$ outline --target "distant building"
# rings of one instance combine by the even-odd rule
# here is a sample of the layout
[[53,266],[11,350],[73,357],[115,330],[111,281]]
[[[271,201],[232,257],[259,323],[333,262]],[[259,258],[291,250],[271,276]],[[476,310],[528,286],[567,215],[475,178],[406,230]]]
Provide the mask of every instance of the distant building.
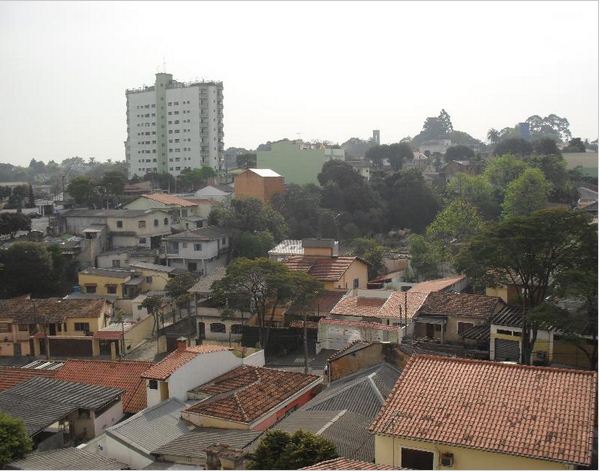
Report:
[[248,169],[235,177],[234,195],[236,199],[251,198],[255,198],[264,203],[270,203],[273,197],[279,193],[283,193],[285,189],[284,184],[284,178],[276,172],[270,169]]
[[373,133],[372,140],[375,145],[380,145],[380,130],[373,130]]
[[223,151],[223,82],[207,81],[184,83],[174,80],[172,74],[164,73],[156,73],[155,85],[126,90],[127,106],[127,126],[128,136],[125,142],[126,157],[129,179],[135,175],[142,176],[150,172],[167,173],[177,176],[186,168],[196,169],[205,165],[219,171],[222,167]]
[[436,139],[426,141],[419,146],[419,150],[426,155],[440,154],[444,154],[451,145],[452,144],[450,139]]
[[324,163],[330,160],[344,160],[345,154],[344,149],[319,145],[312,145],[299,142],[282,141],[270,144],[270,150],[257,150],[257,167],[271,169],[284,177],[286,182],[300,185],[310,183],[318,184],[317,176],[320,173]]

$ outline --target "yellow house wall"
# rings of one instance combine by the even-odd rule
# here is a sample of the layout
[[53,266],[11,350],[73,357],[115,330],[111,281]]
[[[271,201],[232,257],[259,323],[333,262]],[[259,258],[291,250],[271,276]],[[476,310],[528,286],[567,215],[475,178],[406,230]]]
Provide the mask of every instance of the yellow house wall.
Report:
[[[553,345],[553,361],[558,364],[571,366],[583,369],[590,369],[591,367],[588,357],[578,348],[572,343],[561,340],[556,340],[555,338]],[[590,343],[589,347],[591,350],[592,346]]]
[[85,335],[83,331],[75,331],[75,323],[88,323],[90,328],[90,332],[97,332],[100,328],[105,327],[103,316],[98,318],[66,318],[67,329],[66,333],[64,332],[57,332],[57,336],[83,336]]
[[[164,272],[155,271],[146,269],[140,269],[141,277],[145,280],[142,284],[142,292],[153,291],[164,291],[168,280],[168,275]],[[152,277],[152,282],[150,283],[146,282],[146,277]]]
[[131,346],[131,350],[145,339],[150,337],[152,332],[154,322],[154,318],[151,316],[149,316],[136,323],[132,328],[125,332],[124,340],[126,352],[129,352],[128,346]]
[[368,270],[367,265],[363,262],[355,260],[350,266],[340,279],[334,284],[336,289],[349,289],[353,288],[353,280],[357,277],[359,280],[359,289],[367,289],[368,275]]
[[[549,362],[553,361],[552,356],[552,351],[550,342],[547,337],[548,333],[544,331],[540,331],[538,334],[538,338],[534,344],[532,352],[537,352],[542,351],[546,353],[546,357]],[[519,349],[521,349],[521,339],[520,335],[516,336],[494,333],[492,332],[490,335],[490,341],[491,345],[494,345],[496,339],[500,339],[519,342]],[[531,357],[535,360],[535,356]],[[538,339],[541,337],[543,339]]]
[[[494,470],[506,470],[510,469],[523,470],[549,470],[570,469],[574,468],[566,464],[484,451],[453,446],[442,445],[421,441],[417,441],[399,438],[393,438],[379,435],[375,435],[375,463],[397,467],[401,467],[401,447],[422,450],[434,453],[434,469],[459,470]],[[442,467],[440,461],[441,454],[450,453],[454,455],[454,463],[452,467]]]
[[324,256],[331,257],[332,253],[332,249],[328,247],[329,248],[319,247],[306,247],[308,248],[304,248],[304,255],[307,256]]
[[[101,276],[99,275],[78,273],[78,277],[79,285],[82,286],[96,284],[96,294],[103,295],[116,295],[118,299],[123,297],[123,284],[128,279]],[[108,294],[106,284],[117,285],[116,294]]]

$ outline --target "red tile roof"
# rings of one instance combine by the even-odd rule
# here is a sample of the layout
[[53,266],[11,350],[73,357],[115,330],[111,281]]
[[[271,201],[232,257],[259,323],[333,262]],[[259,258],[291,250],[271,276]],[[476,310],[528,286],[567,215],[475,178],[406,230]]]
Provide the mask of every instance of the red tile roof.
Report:
[[[331,311],[331,314],[346,316],[357,316],[383,318],[404,318],[404,311],[406,306],[407,318],[411,319],[421,306],[427,297],[427,293],[390,291],[386,292],[373,290],[371,291],[361,290],[355,295],[351,291],[334,306]],[[373,295],[389,293],[388,298],[377,298]]]
[[597,376],[596,372],[537,367],[425,355],[413,356],[369,429],[374,433],[520,456],[572,464],[587,465],[591,464],[594,436],[594,422],[596,410],[596,388]]
[[218,397],[200,402],[187,409],[186,411],[205,416],[217,417],[232,421],[244,423],[251,423],[259,419],[272,409],[310,385],[321,380],[318,376],[253,366],[243,365],[194,390],[195,392]]
[[152,194],[144,194],[141,196],[149,199],[166,205],[173,205],[177,206],[186,207],[196,206],[197,204],[174,195],[159,193],[154,193]]
[[424,281],[413,286],[408,292],[435,292],[442,291],[450,287],[456,283],[465,279],[465,275],[461,275],[461,276]]
[[384,465],[380,465],[363,461],[345,458],[346,457],[338,457],[338,458],[320,462],[307,467],[302,468],[299,470],[391,470],[392,467]]
[[147,407],[146,390],[146,383],[141,377],[142,373],[152,366],[152,362],[134,361],[107,361],[85,360],[67,360],[57,373],[56,378],[61,380],[110,387],[124,388],[123,407],[125,413],[135,413]]
[[218,345],[200,345],[198,346],[188,347],[185,351],[175,350],[161,361],[148,369],[140,375],[144,378],[159,380],[165,380],[174,372],[179,368],[199,355],[215,352],[231,350],[227,347]]
[[482,295],[457,293],[443,292],[433,292],[428,295],[420,309],[418,314],[429,315],[459,316],[484,319],[487,320],[505,304],[502,301],[499,297],[493,297]]
[[306,272],[321,281],[338,281],[348,269],[355,260],[360,260],[363,264],[364,262],[356,257],[341,256],[339,257],[315,256],[297,256],[290,256],[282,262],[291,270]]
[[8,389],[20,383],[35,377],[55,378],[58,370],[49,370],[26,368],[0,367],[0,391]]
[[101,299],[67,299],[55,298],[35,299],[35,300],[19,298],[0,300],[0,319],[13,319],[20,323],[33,323],[44,320],[48,322],[61,322],[66,318],[97,318],[101,316],[105,308],[106,302]]
[[357,328],[378,330],[389,331],[397,331],[399,327],[397,326],[389,325],[376,322],[360,321],[343,320],[333,319],[321,319],[319,323],[330,325],[335,325],[353,327]]

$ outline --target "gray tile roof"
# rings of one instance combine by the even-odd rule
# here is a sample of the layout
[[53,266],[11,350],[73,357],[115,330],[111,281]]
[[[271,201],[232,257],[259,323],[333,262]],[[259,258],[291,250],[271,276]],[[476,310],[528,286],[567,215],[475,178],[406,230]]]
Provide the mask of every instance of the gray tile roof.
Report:
[[167,212],[157,209],[136,210],[118,209],[111,209],[107,210],[103,209],[73,209],[62,212],[61,215],[65,217],[100,217],[131,218],[143,216],[159,211]]
[[22,419],[29,435],[32,436],[38,433],[54,423],[64,418],[77,409],[77,406],[63,404],[45,400],[42,404],[38,398],[29,398],[9,393],[8,391],[0,392],[0,410],[11,416]]
[[125,470],[130,468],[126,465],[111,458],[105,457],[95,453],[75,448],[64,448],[41,452],[35,452],[20,460],[10,463],[7,467],[11,469],[24,470],[79,470],[83,469],[90,470]]
[[119,278],[124,278],[122,279],[128,278],[132,276],[132,271],[125,269],[112,269],[102,268],[90,267],[81,271],[80,273],[85,274],[97,275],[101,276]]
[[183,435],[189,431],[187,423],[179,417],[182,409],[186,408],[185,404],[176,399],[172,398],[142,411],[122,422],[106,429],[106,434],[116,437],[122,441],[147,454]]
[[166,240],[192,240],[205,241],[216,240],[224,237],[228,237],[231,233],[227,230],[216,226],[209,226],[193,230],[188,230],[178,233],[166,236],[161,239]]
[[102,386],[71,382],[56,379],[39,377],[35,377],[25,382],[19,384],[3,392],[28,398],[36,399],[41,402],[49,401],[77,407],[82,409],[95,410],[100,408],[108,404],[123,394],[124,390],[120,388],[108,388]]
[[133,268],[145,269],[155,271],[170,273],[176,270],[176,268],[168,266],[157,264],[135,261],[137,262],[129,262],[129,266]]
[[338,455],[353,459],[369,461],[374,461],[374,438],[368,431],[368,427],[379,411],[399,376],[400,371],[386,362],[331,383],[328,387],[298,410],[285,418],[272,428],[290,432],[300,430],[309,431],[320,435],[334,442]]
[[261,432],[242,430],[228,430],[212,428],[199,428],[183,435],[158,448],[151,453],[154,455],[164,455],[206,458],[205,449],[216,443],[226,444],[235,448],[244,449],[261,434]]

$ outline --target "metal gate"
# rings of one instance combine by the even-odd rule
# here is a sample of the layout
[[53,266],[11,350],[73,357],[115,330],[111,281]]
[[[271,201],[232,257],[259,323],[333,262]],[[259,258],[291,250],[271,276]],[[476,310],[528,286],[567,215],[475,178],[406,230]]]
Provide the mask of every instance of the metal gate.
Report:
[[520,359],[520,349],[518,341],[514,341],[501,339],[495,339],[495,361],[509,361],[518,362]]

